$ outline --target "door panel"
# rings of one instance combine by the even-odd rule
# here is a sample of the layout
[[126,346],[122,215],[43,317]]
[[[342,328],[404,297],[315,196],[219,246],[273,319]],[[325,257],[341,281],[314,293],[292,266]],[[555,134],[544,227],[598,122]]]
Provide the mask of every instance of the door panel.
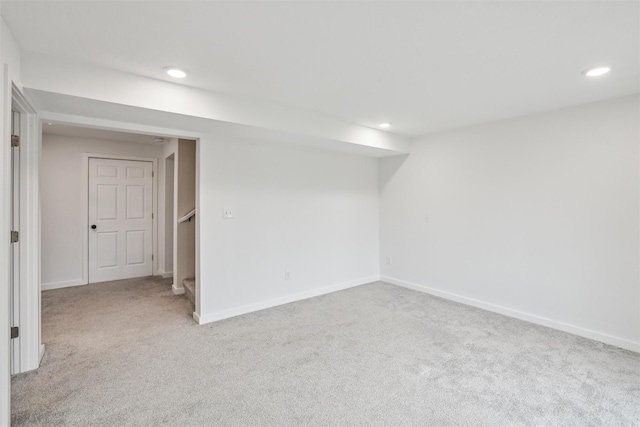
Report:
[[117,254],[118,246],[117,242],[118,232],[103,232],[97,231],[97,249],[96,253],[97,257],[97,268],[108,268],[113,267],[117,268]]
[[138,219],[144,219],[145,211],[145,193],[146,187],[139,185],[127,185],[127,205],[126,218],[129,220]]
[[127,178],[145,178],[145,170],[144,168],[134,167],[128,167],[127,170]]
[[89,283],[152,275],[152,162],[89,158]]
[[97,168],[97,176],[100,177],[104,177],[106,178],[111,177],[116,178],[117,176],[117,167],[113,166],[109,166],[99,165]]
[[118,189],[117,185],[97,185],[97,220],[117,220],[118,193]]
[[136,265],[144,263],[145,257],[145,230],[137,230],[135,231],[127,231],[127,265]]

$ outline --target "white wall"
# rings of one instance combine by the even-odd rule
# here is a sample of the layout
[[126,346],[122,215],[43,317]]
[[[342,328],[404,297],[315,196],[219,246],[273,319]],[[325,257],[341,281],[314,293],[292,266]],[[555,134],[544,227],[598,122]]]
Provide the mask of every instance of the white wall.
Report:
[[[43,135],[42,146],[41,185],[42,219],[42,290],[84,284],[82,276],[82,260],[83,219],[86,214],[86,207],[82,206],[81,192],[83,180],[87,179],[82,176],[82,153],[107,154],[157,158],[162,159],[163,147],[147,144],[118,142],[52,135]],[[158,182],[162,182],[164,161],[158,161]]]
[[[638,96],[634,96],[423,137],[411,145],[411,155],[380,160],[381,272],[383,279],[632,349],[640,352],[639,217],[639,170],[640,112]],[[392,257],[392,265],[386,263],[388,256]]]
[[[0,50],[2,59],[2,63],[7,65],[9,73],[9,81],[14,83],[22,91],[22,75],[21,71],[22,53],[20,48],[16,42],[9,28],[6,24],[3,18],[0,18],[1,22],[0,27]],[[9,100],[11,95],[9,92]]]
[[[195,316],[203,323],[375,280],[378,276],[378,170],[377,159],[267,142],[217,141],[213,138],[202,138],[199,144],[199,187],[198,216],[200,255],[199,275],[200,311]],[[234,219],[222,219],[223,207],[233,208]],[[291,280],[285,280],[285,270],[291,271]]]

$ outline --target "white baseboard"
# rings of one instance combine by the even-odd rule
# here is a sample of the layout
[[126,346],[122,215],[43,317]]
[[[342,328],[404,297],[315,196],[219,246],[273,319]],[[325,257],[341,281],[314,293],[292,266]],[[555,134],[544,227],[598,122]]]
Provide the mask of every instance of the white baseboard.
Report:
[[166,273],[162,273],[162,277],[166,279],[168,278],[172,278],[173,276],[173,272],[164,272]]
[[353,281],[341,283],[308,291],[294,294],[259,302],[201,315],[194,312],[194,319],[199,324],[205,324],[261,310],[285,304],[310,298],[327,294],[373,282],[379,280],[379,276],[371,276],[366,278],[358,279]]
[[44,283],[40,286],[42,291],[71,287],[78,286],[88,284],[82,279],[77,279],[77,280],[57,282],[51,283]]
[[175,295],[180,295],[185,293],[185,291],[184,287],[176,287],[176,286],[174,283],[172,286],[172,290]]
[[505,307],[440,290],[430,287],[404,281],[386,276],[381,276],[379,280],[389,283],[464,304],[529,322],[605,343],[635,352],[640,352],[640,343],[573,325]]
[[39,366],[42,361],[43,356],[44,358],[45,350],[45,344],[41,344],[40,348],[38,366]]

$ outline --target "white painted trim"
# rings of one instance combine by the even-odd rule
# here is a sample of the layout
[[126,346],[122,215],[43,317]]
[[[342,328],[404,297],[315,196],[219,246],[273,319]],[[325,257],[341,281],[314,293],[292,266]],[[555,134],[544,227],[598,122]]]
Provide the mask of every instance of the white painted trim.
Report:
[[41,344],[40,348],[39,357],[39,361],[41,362],[45,354],[45,344]]
[[19,347],[19,368],[16,373],[33,370],[39,368],[41,339],[40,324],[40,246],[40,197],[39,176],[41,144],[40,134],[40,126],[36,112],[22,92],[14,85],[12,89],[12,103],[21,114],[21,133],[19,174],[20,186],[19,233],[20,231],[19,256],[20,267],[19,276],[19,318],[20,336],[17,343]]
[[216,312],[200,315],[194,312],[194,318],[198,324],[204,324],[221,320],[245,314],[266,309],[285,304],[327,294],[351,288],[373,282],[379,280],[379,276],[371,276],[351,281],[332,285],[313,290],[289,295],[264,301],[228,309]]
[[[195,276],[196,282],[194,300],[194,313],[200,320],[201,304],[202,302],[200,294],[201,286],[200,261],[201,251],[200,253],[201,242],[200,235],[201,231],[200,224],[200,190],[201,152],[201,140],[196,138],[195,182],[195,246]],[[174,227],[174,251],[177,250],[176,230]],[[174,182],[174,195],[177,195],[177,187]],[[174,208],[177,208],[177,199],[174,202]]]
[[[0,425],[10,425],[11,417],[11,386],[10,371],[11,367],[9,346],[10,336],[10,309],[12,302],[10,298],[10,245],[3,241],[0,245],[0,297],[1,305],[0,310],[3,314],[0,318],[0,340],[3,344],[0,353]],[[10,217],[11,195],[10,187],[11,179],[11,150],[9,142],[10,138],[11,102],[11,92],[10,69],[9,64],[2,64],[2,78],[0,92],[2,105],[0,111],[1,140],[0,153],[0,174],[2,178],[0,185],[0,236],[8,236],[10,231]],[[5,25],[1,22],[0,28]]]
[[152,209],[153,216],[152,225],[152,253],[154,259],[152,263],[152,274],[158,271],[158,265],[159,259],[158,252],[158,194],[157,196],[159,175],[158,166],[158,158],[123,155],[117,155],[94,153],[83,153],[82,157],[81,174],[82,178],[81,199],[82,206],[84,206],[85,213],[82,220],[83,231],[82,248],[82,256],[83,260],[82,271],[82,279],[85,283],[89,283],[88,266],[89,266],[88,229],[88,215],[89,167],[89,158],[95,158],[121,160],[142,161],[151,162],[153,174],[152,183],[152,198],[153,196]]
[[166,279],[168,278],[172,278],[173,276],[173,272],[164,272],[166,273],[162,273],[162,278]]
[[86,285],[88,284],[82,279],[77,279],[70,281],[65,281],[42,284],[41,288],[43,292],[44,291],[72,287]]
[[525,321],[601,342],[622,348],[628,350],[640,353],[640,343],[588,329],[532,314],[456,294],[440,290],[435,288],[417,284],[381,275],[380,280],[392,284],[464,304]]
[[[177,142],[174,146],[175,150],[165,157],[165,166],[166,164],[166,158],[173,155],[174,164],[173,171],[173,200],[172,205],[173,211],[172,230],[173,236],[172,243],[173,241],[172,254],[172,268],[175,268],[177,274],[178,262],[178,224],[176,220],[179,216],[178,206],[178,178],[179,156],[179,138],[177,138]],[[174,283],[179,280],[174,277],[173,292],[176,295],[181,295],[185,293],[185,290],[182,283]],[[166,193],[165,195],[165,203],[166,201]],[[166,181],[166,175],[165,177],[165,183]],[[197,162],[198,157],[196,157]]]

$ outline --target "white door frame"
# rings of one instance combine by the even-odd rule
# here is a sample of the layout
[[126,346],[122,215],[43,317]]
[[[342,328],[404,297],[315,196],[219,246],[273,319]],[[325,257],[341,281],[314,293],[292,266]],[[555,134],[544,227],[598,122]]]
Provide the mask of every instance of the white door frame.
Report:
[[157,195],[158,187],[158,159],[156,158],[119,155],[110,155],[94,153],[83,153],[82,158],[82,178],[81,201],[84,211],[82,223],[83,227],[82,244],[82,257],[83,261],[82,270],[82,284],[88,284],[89,278],[89,247],[88,243],[89,235],[89,225],[88,221],[89,211],[89,158],[95,158],[119,160],[144,161],[152,163],[152,249],[153,258],[152,265],[152,274],[156,275],[159,257],[158,256],[158,216],[157,212],[158,208],[158,199]]
[[[176,163],[177,151],[164,156],[164,200],[165,202],[163,220],[164,218],[164,241],[162,245],[163,270],[162,274],[163,278],[173,278],[174,268],[175,238],[175,220],[176,190],[175,186],[176,180]],[[169,199],[167,196],[167,182],[171,182],[172,191],[170,201],[170,220],[167,220],[167,202]],[[170,248],[171,258],[171,270],[168,272],[167,263],[167,236],[171,235],[171,243]],[[167,165],[170,161],[172,165],[171,171],[171,175],[169,178]],[[175,282],[172,287],[175,293]]]
[[[3,349],[0,353],[0,425],[10,425],[11,415],[10,344],[10,309],[11,305],[10,296],[10,274],[9,269],[11,247],[8,241],[0,241],[0,299],[1,303],[0,312],[5,314],[0,315],[0,339],[4,344],[0,345]],[[0,236],[7,236],[10,231],[10,211],[11,155],[10,139],[11,101],[9,94],[11,87],[8,64],[1,64],[0,96],[2,104],[0,108],[1,117],[0,122],[1,129],[0,162],[0,174],[2,178],[0,186]]]
[[41,294],[40,283],[40,207],[39,178],[41,143],[41,130],[36,112],[25,96],[12,84],[12,106],[21,114],[20,133],[20,151],[19,178],[20,182],[19,199],[20,207],[19,211],[20,237],[19,257],[20,261],[18,291],[16,296],[19,307],[18,327],[20,328],[16,354],[19,359],[14,373],[26,372],[38,368],[41,359],[44,354],[44,347],[41,343],[40,318],[40,298]]

